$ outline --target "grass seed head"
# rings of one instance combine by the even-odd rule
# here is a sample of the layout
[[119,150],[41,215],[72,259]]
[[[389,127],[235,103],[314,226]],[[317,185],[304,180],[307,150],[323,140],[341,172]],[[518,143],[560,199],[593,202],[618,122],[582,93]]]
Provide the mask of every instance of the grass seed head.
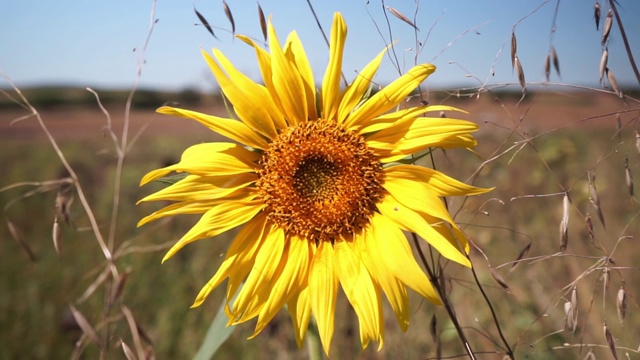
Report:
[[550,79],[550,56],[548,53],[545,59],[545,64],[544,69],[546,81],[549,81]]
[[386,9],[391,12],[394,16],[411,26],[415,29],[415,30],[420,31],[419,29],[412,21],[399,11],[389,6],[386,6]]
[[627,188],[629,194],[633,199],[634,195],[634,184],[631,172],[629,166],[628,161],[628,157],[625,157],[625,176]]
[[511,56],[512,68],[515,68],[515,64],[517,53],[517,41],[516,37],[515,32],[512,32],[511,41]]
[[516,55],[514,60],[515,64],[516,71],[521,88],[523,93],[526,91],[526,81],[524,72],[520,61],[517,55]]
[[594,17],[597,31],[598,29],[599,31],[599,26],[601,15],[601,10],[598,1],[595,2],[594,11]]
[[235,26],[235,22],[232,14],[230,9],[227,4],[225,0],[223,0],[223,7],[225,14],[229,21],[231,25],[232,29],[232,34],[235,34],[236,27]]
[[608,60],[608,48],[605,47],[601,59],[599,71],[600,77],[600,84],[603,85],[603,80],[606,73],[607,66]]
[[618,291],[617,295],[616,304],[617,311],[620,322],[623,323],[628,311],[628,305],[625,287],[624,283],[623,283]]
[[265,16],[263,11],[259,3],[258,4],[258,11],[260,26],[263,36],[265,42],[267,39],[267,28]]
[[605,24],[603,30],[603,34],[601,43],[602,43],[603,47],[607,41],[609,37],[612,26],[613,20],[613,14],[611,9],[609,9],[605,22]]
[[605,322],[603,326],[604,334],[609,348],[615,360],[618,360],[618,356],[616,348],[616,342]]
[[556,72],[560,77],[560,71],[559,60],[555,47],[552,46],[551,49],[551,58]]
[[621,89],[617,81],[615,76],[611,70],[607,68],[606,71],[608,80],[614,92],[621,98],[623,98],[623,94]]
[[89,322],[83,314],[72,305],[69,305],[70,309],[75,320],[77,324],[85,335],[89,338],[89,340],[101,347],[101,343],[97,333],[93,326]]
[[35,254],[26,240],[24,234],[17,225],[16,225],[10,220],[6,217],[6,222],[10,233],[12,237],[20,246],[27,254],[27,255],[32,262],[35,262],[36,260]]
[[62,243],[61,245],[62,237],[62,230],[59,224],[58,219],[57,217],[54,217],[54,220],[52,232],[52,237],[55,250],[58,256],[62,255],[61,254],[61,249]]

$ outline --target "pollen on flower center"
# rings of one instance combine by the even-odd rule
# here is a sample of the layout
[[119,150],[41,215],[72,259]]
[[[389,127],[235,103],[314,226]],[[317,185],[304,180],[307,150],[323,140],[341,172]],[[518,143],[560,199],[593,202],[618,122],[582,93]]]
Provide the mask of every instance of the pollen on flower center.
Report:
[[362,137],[344,129],[334,122],[322,120],[314,120],[290,127],[277,137],[265,152],[261,161],[262,168],[259,173],[260,177],[256,184],[259,190],[269,218],[288,233],[297,234],[316,243],[320,241],[333,241],[340,235],[346,235],[360,229],[366,225],[383,196],[383,174],[381,165]]

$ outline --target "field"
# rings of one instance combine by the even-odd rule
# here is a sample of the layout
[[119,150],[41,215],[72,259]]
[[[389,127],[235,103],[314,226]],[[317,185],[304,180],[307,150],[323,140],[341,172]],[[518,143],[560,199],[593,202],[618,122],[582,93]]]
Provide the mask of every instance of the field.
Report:
[[[506,352],[500,331],[518,358],[539,359],[560,358],[583,359],[591,350],[597,359],[611,358],[612,344],[620,358],[640,358],[639,272],[640,206],[627,179],[640,177],[640,149],[638,145],[638,103],[625,103],[608,92],[532,92],[520,103],[518,93],[482,93],[479,98],[437,92],[429,95],[430,103],[456,106],[470,112],[461,116],[479,124],[477,155],[461,150],[434,151],[435,166],[454,178],[496,190],[479,197],[448,200],[450,211],[474,244],[471,256],[480,287],[470,270],[442,260],[450,300],[474,351],[483,359],[501,359]],[[215,273],[233,234],[226,234],[190,245],[162,266],[163,253],[198,219],[183,217],[136,227],[137,221],[159,207],[155,204],[136,205],[137,200],[163,186],[158,184],[138,188],[139,179],[148,171],[175,162],[188,145],[222,139],[194,122],[153,113],[154,107],[176,99],[161,93],[156,100],[137,105],[130,113],[129,139],[119,193],[115,194],[118,157],[109,130],[120,137],[125,116],[124,102],[113,101],[107,107],[112,125],[96,105],[40,104],[42,118],[78,177],[99,228],[113,246],[118,272],[127,275],[120,294],[113,296],[118,284],[112,281],[105,258],[74,188],[50,182],[69,176],[34,117],[13,121],[29,113],[12,106],[0,111],[0,159],[5,170],[0,195],[6,225],[0,227],[0,359],[56,359],[73,357],[77,342],[87,358],[98,358],[98,346],[87,339],[69,307],[73,305],[98,332],[108,358],[125,358],[119,340],[133,347],[139,335],[131,333],[131,318],[141,330],[141,347],[158,359],[193,358],[224,298],[224,288],[219,288],[201,308],[188,309],[202,285]],[[339,301],[332,359],[384,359],[449,358],[466,354],[446,312],[411,294],[411,327],[403,335],[387,307],[385,345],[378,353],[376,343],[360,351],[356,317],[343,296]],[[255,323],[240,324],[214,358],[305,359],[310,355],[306,347],[298,351],[288,315],[283,310],[260,336],[248,341]],[[61,223],[60,255],[55,249],[52,237],[58,191],[70,201],[69,223]],[[219,99],[212,97],[194,103],[197,110],[223,116],[226,112]],[[560,229],[562,221],[568,221],[565,250]],[[114,198],[119,199],[115,226],[112,222]]]

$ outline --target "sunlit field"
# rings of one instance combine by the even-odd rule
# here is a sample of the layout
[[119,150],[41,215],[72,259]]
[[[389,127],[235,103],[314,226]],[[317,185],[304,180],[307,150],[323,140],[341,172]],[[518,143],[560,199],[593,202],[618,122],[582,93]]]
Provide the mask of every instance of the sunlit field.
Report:
[[[443,282],[464,331],[479,358],[501,358],[504,348],[497,325],[518,358],[583,358],[591,351],[599,358],[611,357],[604,327],[612,335],[621,358],[637,358],[639,320],[637,301],[637,239],[640,235],[639,206],[626,179],[626,171],[637,178],[640,155],[636,146],[637,112],[618,112],[620,100],[613,95],[584,92],[532,92],[518,105],[519,94],[483,93],[479,99],[454,96],[446,92],[433,92],[428,100],[468,110],[464,117],[480,124],[476,154],[462,150],[433,152],[434,167],[476,186],[495,187],[491,193],[463,200],[450,198],[448,208],[473,242],[472,258],[478,283],[469,270],[443,260]],[[96,358],[102,345],[110,358],[124,357],[120,339],[133,348],[135,340],[124,312],[131,313],[140,333],[135,335],[147,355],[159,358],[193,358],[222,302],[225,290],[218,288],[202,308],[188,309],[203,283],[215,272],[235,232],[189,246],[162,266],[160,262],[167,248],[195,223],[197,217],[180,217],[137,228],[135,222],[161,205],[136,203],[141,197],[165,185],[159,183],[141,190],[137,183],[146,171],[175,162],[178,154],[193,143],[221,140],[192,122],[155,114],[152,109],[166,101],[174,101],[178,94],[158,94],[160,103],[136,106],[130,115],[132,140],[124,163],[115,237],[115,265],[126,279],[117,295],[105,269],[105,261],[77,195],[56,181],[69,176],[33,117],[9,124],[25,113],[14,106],[3,112],[1,125],[3,176],[1,197],[6,225],[0,228],[3,244],[0,248],[0,323],[2,343],[0,358],[70,358],[78,345],[87,358]],[[46,105],[40,113],[76,174],[101,230],[109,228],[117,157],[104,114],[93,106]],[[385,346],[378,352],[375,345],[361,351],[356,318],[343,296],[339,298],[333,358],[432,358],[464,355],[462,344],[444,310],[411,294],[411,327],[403,335],[387,307]],[[308,358],[308,351],[296,349],[290,318],[283,310],[261,335],[249,341],[253,323],[240,324],[217,352],[215,358]],[[68,223],[61,221],[57,254],[52,236],[58,196],[68,196]],[[226,112],[216,95],[204,95],[196,105],[202,111],[222,115]],[[99,335],[99,343],[89,340],[74,318],[70,305],[83,314]],[[108,106],[116,133],[122,128],[122,107]],[[592,173],[604,224],[599,220],[587,174]],[[561,226],[564,218],[568,223],[564,246]],[[575,312],[566,312],[567,303],[575,305]],[[105,320],[110,322],[108,333],[104,333]],[[570,200],[563,211],[564,194]]]

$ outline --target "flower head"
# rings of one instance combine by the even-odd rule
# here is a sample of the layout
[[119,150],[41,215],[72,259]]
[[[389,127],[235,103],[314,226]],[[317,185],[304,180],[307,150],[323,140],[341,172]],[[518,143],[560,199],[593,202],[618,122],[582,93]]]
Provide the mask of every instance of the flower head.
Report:
[[415,259],[403,230],[416,233],[448,259],[469,267],[467,239],[446,210],[441,197],[479,194],[488,190],[467,185],[429,168],[396,162],[410,155],[431,148],[470,148],[477,144],[472,134],[478,127],[472,122],[424,115],[430,113],[456,109],[444,106],[421,106],[392,111],[436,68],[430,64],[418,65],[367,99],[363,98],[386,50],[369,63],[345,90],[340,87],[342,59],[347,29],[342,16],[336,12],[331,32],[330,57],[320,91],[316,90],[314,78],[305,52],[295,32],[291,33],[282,48],[273,26],[268,24],[270,54],[245,36],[238,37],[256,50],[264,85],[256,83],[237,70],[221,52],[214,48],[213,56],[203,53],[224,94],[232,104],[239,121],[172,107],[161,107],[158,112],[195,120],[235,142],[198,144],[186,149],[179,163],[150,172],[141,180],[142,185],[173,172],[187,173],[186,178],[141,200],[169,200],[176,202],[144,218],[139,225],[166,216],[180,214],[202,214],[200,220],[167,252],[164,262],[189,243],[214,236],[244,224],[215,275],[200,292],[193,306],[199,306],[215,288],[227,279],[227,311],[232,325],[256,318],[255,337],[285,304],[292,318],[298,344],[304,339],[310,316],[315,316],[324,349],[328,355],[333,334],[336,299],[340,287],[358,315],[361,343],[364,348],[372,340],[383,344],[382,292],[386,296],[403,331],[409,324],[408,287],[437,305],[441,300]]

